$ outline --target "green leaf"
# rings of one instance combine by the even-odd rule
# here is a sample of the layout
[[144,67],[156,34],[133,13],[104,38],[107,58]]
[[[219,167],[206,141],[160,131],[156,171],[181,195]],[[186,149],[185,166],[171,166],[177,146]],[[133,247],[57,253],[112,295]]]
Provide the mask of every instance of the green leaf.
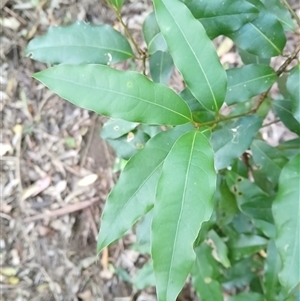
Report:
[[213,156],[213,151],[205,134],[197,131],[192,131],[180,137],[176,142],[167,156],[163,165],[162,173],[157,186],[156,197],[152,227],[152,257],[154,265],[154,271],[156,276],[158,297],[160,301],[174,301],[183,286],[188,275],[191,270],[195,260],[195,253],[193,249],[193,244],[197,237],[199,231],[203,222],[207,221],[211,217],[213,210],[213,197],[216,186],[216,173],[214,169]]
[[300,275],[299,271],[300,263],[300,242],[299,244],[300,236],[300,209],[299,202],[300,204],[299,196],[300,170],[300,154],[289,161],[284,167],[281,173],[279,181],[279,189],[272,208],[275,224],[277,230],[276,241],[276,246],[282,262],[282,269],[279,275],[280,282],[288,294],[292,293],[300,283]]
[[[299,135],[300,135],[300,123],[299,125],[300,120],[296,120],[293,114],[292,109],[293,103],[289,100],[276,99],[272,104],[276,114],[284,124],[284,125],[292,131]],[[299,93],[299,98],[300,96],[300,91]]]
[[138,219],[147,213],[153,206],[155,195],[155,188],[160,175],[163,162],[174,143],[182,135],[193,127],[189,124],[183,126],[179,126],[169,131],[158,134],[148,142],[144,148],[130,159],[126,165],[117,183],[114,187],[109,195],[103,212],[97,248],[98,252],[110,244],[124,235],[126,231],[132,227]]
[[119,119],[115,120],[116,119],[109,119],[103,126],[100,134],[103,139],[116,139],[135,129],[139,124],[137,123],[130,122],[123,120]]
[[122,6],[125,1],[126,0],[109,0],[109,2],[119,10],[120,10]]
[[150,73],[152,78],[154,82],[162,83],[163,84],[167,84],[172,74],[173,70],[173,60],[171,56],[168,52],[157,51],[157,52],[150,56],[149,62],[150,68]]
[[260,294],[253,292],[249,292],[251,293],[241,293],[235,296],[229,298],[228,301],[265,301],[264,296]]
[[235,264],[230,268],[224,270],[224,279],[220,279],[222,282],[222,286],[227,290],[232,290],[236,288],[240,289],[244,289],[254,278],[255,276],[255,272],[261,270],[261,265],[260,261],[256,258],[250,257],[251,258],[246,258],[240,261]]
[[142,268],[138,270],[137,274],[133,277],[132,282],[133,285],[136,289],[141,290],[142,290],[148,287],[155,286],[156,283],[154,274],[153,269],[153,264],[151,260],[149,260]]
[[207,109],[203,107],[190,91],[187,87],[184,90],[179,93],[180,97],[186,102],[192,112],[193,120],[200,123],[211,121],[216,119],[215,118],[214,113],[210,111],[207,111]]
[[234,160],[243,154],[247,150],[256,134],[260,128],[262,123],[262,119],[258,116],[254,115],[252,116],[246,116],[236,120],[223,123],[222,127],[212,133],[212,139],[211,143],[215,152],[215,166],[217,170],[225,168],[232,164]]
[[225,180],[222,178],[219,182],[217,188],[216,195],[215,193],[216,204],[217,224],[219,225],[220,229],[231,222],[238,211],[238,208],[236,202],[235,196],[231,193]]
[[256,235],[247,235],[241,234],[238,239],[234,239],[230,241],[229,242],[230,249],[230,253],[233,259],[235,260],[239,260],[246,257],[250,256],[260,251],[260,250],[265,248],[268,242],[268,240],[263,237]]
[[240,56],[242,61],[245,65],[252,64],[258,64],[269,65],[270,63],[270,58],[262,58],[258,56],[256,56],[242,49],[238,48],[238,52]]
[[25,54],[35,60],[40,61],[45,63],[56,64],[60,63],[77,65],[78,64],[111,64],[126,60],[133,57],[134,55],[128,41],[117,31],[108,25],[94,25],[81,22],[77,22],[73,24],[65,27],[51,27],[44,36],[35,38],[29,42]]
[[151,231],[151,227],[153,215],[153,209],[152,209],[144,216],[138,224],[136,228],[136,242],[133,246],[133,249],[140,253],[145,254],[149,254],[151,253],[150,249],[151,249],[150,243]]
[[252,65],[247,65],[240,68],[234,68],[227,70],[228,82],[227,92],[225,102],[229,105],[245,101],[265,91],[275,83],[277,76],[275,72],[271,67],[264,65],[260,65],[250,64]]
[[267,177],[270,181],[277,185],[279,176],[284,165],[287,163],[288,159],[277,149],[272,147],[265,142],[261,140],[254,140],[251,146],[251,148],[253,159],[256,165],[256,168],[263,172]]
[[259,10],[254,6],[248,2],[243,0],[238,1],[234,0],[216,0],[212,1],[190,0],[183,0],[183,1],[191,11],[195,18],[199,20],[205,28],[206,31],[211,40],[220,35],[225,35],[229,33],[233,32],[237,30],[243,25],[254,19],[258,16]]
[[165,52],[168,50],[167,45],[160,31],[160,29],[157,23],[155,13],[153,12],[148,15],[143,24],[142,31],[143,29],[143,35],[147,45],[148,49],[148,53],[151,55],[155,53],[157,51],[161,51]]
[[278,149],[283,153],[286,157],[291,158],[299,154],[300,150],[300,138],[297,138],[292,140],[286,141],[278,145],[277,148]]
[[215,279],[218,274],[218,266],[216,262],[212,256],[212,251],[210,247],[206,243],[202,243],[200,246],[195,249],[196,257],[196,261],[191,273],[192,275],[192,281],[196,291],[198,295],[202,301],[223,301],[222,287]]
[[212,254],[215,259],[216,260],[222,264],[225,268],[229,268],[230,266],[230,262],[228,256],[228,250],[227,246],[222,239],[214,230],[210,230],[210,231],[208,234],[208,242],[211,246],[213,250]]
[[91,110],[99,114],[134,122],[139,122],[153,124],[177,125],[189,122],[191,118],[191,113],[188,107],[182,99],[172,90],[163,85],[152,82],[144,76],[135,72],[124,71],[119,71],[109,67],[101,65],[81,65],[77,66],[65,65],[59,65],[37,73],[33,76],[40,81],[53,91],[63,98],[80,107]]
[[264,4],[268,11],[269,11],[274,14],[281,23],[283,26],[285,30],[293,31],[295,30],[295,26],[292,18],[286,6],[282,4],[280,0],[262,0],[260,1]]
[[170,53],[173,58],[175,65],[181,73],[187,86],[192,93],[203,106],[210,111],[218,111],[223,104],[226,92],[227,79],[225,71],[222,66],[217,55],[214,45],[208,37],[201,23],[197,21],[187,7],[179,1],[167,0],[153,0],[158,24],[165,39]]
[[[246,215],[250,217],[258,220],[262,220],[266,221],[270,223],[273,223],[273,218],[271,210],[271,208],[274,197],[268,197],[264,195],[254,197],[250,199],[249,198],[247,202],[243,202],[240,206],[242,212]],[[251,189],[251,187],[249,184],[249,189]],[[242,188],[241,190],[238,191],[242,191]]]
[[259,16],[254,20],[244,25],[240,29],[233,33],[228,35],[235,43],[238,47],[250,53],[263,58],[269,58],[275,56],[277,56],[281,54],[286,43],[286,39],[285,34],[283,28],[281,24],[278,20],[273,14],[268,12],[265,6],[258,0],[249,0],[249,2],[255,5],[260,11]]
[[286,87],[290,96],[290,98],[292,102],[292,111],[296,119],[300,124],[300,64],[299,64],[293,68],[289,75],[287,80]]
[[122,136],[116,139],[106,139],[107,143],[113,148],[117,156],[126,160],[127,160],[140,150],[143,149],[146,143],[150,138],[151,137],[142,131],[143,130],[137,129],[139,130],[134,130],[125,135]]
[[281,261],[278,253],[276,247],[274,240],[271,240],[268,245],[267,252],[267,258],[265,262],[264,271],[264,279],[263,277],[264,285],[264,290],[265,298],[268,300],[277,300],[275,299],[279,291],[280,286],[279,288],[278,274],[281,269]]

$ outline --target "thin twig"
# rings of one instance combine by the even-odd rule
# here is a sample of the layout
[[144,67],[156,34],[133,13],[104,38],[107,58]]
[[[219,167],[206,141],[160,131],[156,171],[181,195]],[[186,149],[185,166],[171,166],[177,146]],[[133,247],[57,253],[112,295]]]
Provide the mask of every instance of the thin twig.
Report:
[[286,69],[291,62],[295,59],[296,59],[298,54],[299,54],[300,50],[300,44],[299,42],[295,50],[294,51],[286,60],[280,67],[276,72],[276,73],[279,77]]
[[272,121],[263,125],[262,127],[267,127],[273,124],[277,123],[281,121],[280,119],[276,119]]
[[121,15],[120,11],[113,6],[109,1],[110,0],[105,0],[106,4],[108,5],[110,9],[114,11],[118,20],[122,25],[125,31],[125,33],[130,40],[134,46],[136,50],[140,56],[143,56],[143,52],[139,47],[131,34],[128,28],[128,27],[123,20]]
[[291,14],[295,19],[299,27],[300,27],[300,19],[297,14],[292,8],[286,0],[282,0],[283,3],[287,8],[290,12]]
[[92,124],[90,128],[90,130],[88,134],[87,143],[80,160],[80,164],[79,165],[81,169],[84,166],[87,156],[94,134],[95,129],[97,122],[98,117],[99,115],[95,113],[93,113],[92,118]]

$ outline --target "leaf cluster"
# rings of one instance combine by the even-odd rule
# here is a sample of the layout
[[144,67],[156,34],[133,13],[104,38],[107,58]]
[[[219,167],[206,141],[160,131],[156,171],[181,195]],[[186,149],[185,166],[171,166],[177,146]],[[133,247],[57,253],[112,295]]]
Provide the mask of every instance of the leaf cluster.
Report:
[[[31,58],[54,66],[33,75],[36,79],[63,98],[78,106],[112,118],[105,125],[101,134],[116,151],[117,155],[126,162],[118,181],[108,196],[101,220],[97,251],[100,252],[135,227],[138,241],[134,246],[139,252],[151,255],[151,259],[132,280],[137,289],[156,284],[158,301],[175,301],[190,274],[196,293],[204,301],[222,301],[224,291],[231,294],[230,301],[259,300],[281,301],[298,299],[300,282],[299,229],[300,214],[299,203],[300,165],[299,138],[283,142],[276,146],[269,145],[260,134],[264,119],[271,110],[290,131],[299,136],[300,110],[300,63],[287,71],[300,50],[299,45],[276,72],[270,65],[270,59],[282,55],[286,42],[286,32],[298,30],[287,7],[278,0],[204,0],[153,0],[154,10],[143,22],[143,35],[148,48],[146,52],[140,49],[122,20],[121,9],[124,1],[106,0],[124,26],[127,38],[109,25],[95,25],[78,22],[68,26],[50,28],[46,35],[34,38],[29,44],[26,52]],[[234,42],[243,64],[229,69],[221,63],[212,40],[221,35],[226,36]],[[150,78],[137,72],[116,70],[112,64],[136,58],[149,63]],[[185,84],[185,89],[178,93],[167,86],[175,67],[179,69]],[[269,92],[276,82],[281,93],[273,100]],[[227,114],[221,109],[228,106]]]

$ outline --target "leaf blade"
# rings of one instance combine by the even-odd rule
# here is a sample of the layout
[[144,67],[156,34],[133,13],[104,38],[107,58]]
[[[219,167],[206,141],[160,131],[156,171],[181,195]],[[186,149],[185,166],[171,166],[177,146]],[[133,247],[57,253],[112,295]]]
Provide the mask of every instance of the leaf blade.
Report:
[[[169,51],[173,59],[176,66],[182,74],[186,84],[197,99],[205,108],[211,111],[218,111],[224,101],[226,90],[227,81],[226,74],[220,62],[213,45],[206,33],[203,27],[193,16],[187,7],[179,1],[167,0],[153,0],[157,21],[163,36],[168,46]],[[189,30],[193,27],[193,31]]]
[[31,55],[31,58],[45,63],[56,64],[62,63],[67,64],[84,64],[88,63],[109,64],[119,62],[133,57],[134,55],[130,46],[125,37],[108,25],[93,25],[82,22],[77,22],[69,26],[63,27],[51,27],[45,35],[31,40],[28,45],[25,53],[27,56]]
[[233,32],[237,30],[246,23],[252,20],[258,16],[258,9],[250,3],[244,0],[236,2],[235,0],[229,0],[201,1],[185,0],[184,2],[191,11],[196,19],[198,19],[204,26],[209,37],[212,39],[220,35],[225,35],[229,33]]
[[[282,268],[279,274],[279,278],[280,282],[289,295],[300,283],[299,267],[300,263],[299,255],[300,249],[300,209],[299,202],[300,164],[300,153],[286,164],[282,170],[279,180],[279,190],[273,203],[272,210],[277,231],[275,242],[282,262]],[[294,232],[290,230],[294,228]]]
[[240,68],[233,68],[227,70],[228,82],[227,92],[225,102],[230,105],[248,100],[252,97],[261,93],[265,91],[276,81],[277,77],[276,73],[271,67],[264,65],[260,65],[250,64],[252,65],[247,65]]
[[287,80],[286,86],[288,93],[290,96],[292,103],[292,109],[294,116],[299,123],[300,123],[300,64],[299,64],[293,68],[290,73]]
[[273,14],[268,12],[265,7],[260,1],[256,0],[250,0],[249,2],[255,5],[260,11],[259,16],[254,20],[246,24],[239,29],[235,32],[228,35],[236,44],[240,48],[250,53],[258,56],[263,58],[267,58],[279,55],[283,50],[286,43],[286,39],[285,34],[283,28],[281,24],[278,20]]
[[[213,210],[213,196],[216,185],[216,174],[213,165],[213,151],[207,138],[202,133],[193,131],[183,135],[175,143],[164,162],[162,174],[158,183],[156,197],[152,227],[152,255],[157,286],[159,300],[164,301],[173,301],[176,297],[184,284],[185,280],[193,265],[195,258],[195,254],[193,248],[193,244],[197,236],[202,223],[210,218]],[[170,183],[173,183],[172,191],[166,191],[165,187]],[[199,200],[198,192],[201,195]]]
[[[108,197],[102,217],[102,221],[98,237],[97,250],[99,252],[105,247],[122,236],[126,231],[130,229],[137,220],[152,208],[155,196],[155,188],[159,178],[163,161],[177,138],[190,129],[190,125],[179,126],[172,130],[158,134],[149,141],[144,148],[130,159],[126,165],[117,183],[112,190]],[[131,181],[134,177],[137,181]],[[147,160],[150,156],[152,160]],[[142,164],[143,168],[139,168]],[[118,223],[114,222],[118,219]]]
[[80,107],[94,111],[99,114],[134,122],[138,122],[152,124],[163,124],[170,125],[183,124],[191,121],[191,114],[189,108],[181,98],[173,91],[165,86],[152,82],[142,75],[135,72],[128,72],[119,71],[103,65],[80,65],[76,66],[68,65],[59,65],[35,74],[34,77],[40,81],[53,91],[63,98]]

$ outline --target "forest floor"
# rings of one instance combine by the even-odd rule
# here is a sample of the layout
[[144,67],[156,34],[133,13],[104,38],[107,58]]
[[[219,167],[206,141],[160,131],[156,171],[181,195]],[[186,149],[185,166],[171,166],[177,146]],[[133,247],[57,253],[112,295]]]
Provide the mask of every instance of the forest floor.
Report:
[[[101,0],[87,0],[83,1],[69,0],[1,0],[1,27],[0,104],[1,143],[0,152],[1,159],[0,176],[1,203],[0,218],[1,235],[0,244],[0,279],[0,301],[76,301],[127,301],[132,300],[147,301],[156,300],[154,290],[150,289],[138,294],[125,275],[133,276],[141,262],[146,261],[143,256],[130,248],[135,238],[134,232],[129,233],[125,238],[103,252],[100,258],[96,258],[96,240],[102,209],[108,193],[113,186],[117,176],[112,169],[115,159],[113,152],[99,136],[99,132],[105,119],[90,112],[76,107],[62,100],[31,77],[34,72],[44,69],[45,65],[24,57],[24,51],[29,40],[46,32],[49,26],[68,24],[76,20],[83,20],[97,24],[108,23],[122,31],[121,27],[114,15]],[[124,20],[141,46],[145,46],[140,32],[143,21],[152,8],[149,0],[137,1],[132,0],[127,2],[123,10]],[[216,43],[222,63],[231,66],[237,66],[241,63],[234,48],[228,39],[221,38]],[[279,124],[264,128],[264,138],[272,143],[292,134]],[[178,91],[182,85],[182,81],[177,72],[173,77],[171,84]],[[295,44],[294,38],[290,36],[285,52],[290,54]],[[193,300],[193,294],[188,295],[181,300]],[[274,65],[280,65],[280,61],[275,61]]]

